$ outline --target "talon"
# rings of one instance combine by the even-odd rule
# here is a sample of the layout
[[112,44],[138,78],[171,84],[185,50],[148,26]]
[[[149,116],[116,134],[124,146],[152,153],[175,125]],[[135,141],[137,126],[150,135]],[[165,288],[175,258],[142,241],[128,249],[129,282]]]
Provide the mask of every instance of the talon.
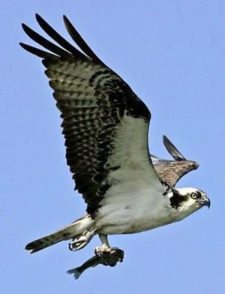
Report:
[[100,257],[105,254],[110,252],[111,248],[105,244],[101,245],[103,246],[99,246],[95,248],[95,253],[97,257]]
[[86,230],[82,235],[79,235],[74,238],[69,244],[69,249],[72,251],[76,251],[81,249],[87,245],[90,241],[94,235],[95,234],[95,230],[90,231]]
[[76,237],[73,241],[69,243],[69,249],[72,251],[76,251],[82,249],[88,242],[89,241],[86,236],[79,236],[77,237]]
[[118,263],[116,262],[122,262],[124,257],[124,251],[118,248],[113,248],[109,247],[104,244],[102,245],[104,246],[98,247],[95,250],[96,257],[97,256],[104,266],[105,265],[114,266]]

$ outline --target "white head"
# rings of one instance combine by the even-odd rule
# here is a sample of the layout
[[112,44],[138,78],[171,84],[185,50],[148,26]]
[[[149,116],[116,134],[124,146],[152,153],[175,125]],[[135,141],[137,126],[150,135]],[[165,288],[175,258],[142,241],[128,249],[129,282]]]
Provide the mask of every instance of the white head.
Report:
[[206,194],[206,193],[199,189],[190,187],[186,187],[182,188],[171,188],[172,191],[168,194],[171,205],[177,211],[176,216],[177,216],[177,220],[182,219],[187,216],[201,208],[201,207],[206,206],[210,207],[210,201]]

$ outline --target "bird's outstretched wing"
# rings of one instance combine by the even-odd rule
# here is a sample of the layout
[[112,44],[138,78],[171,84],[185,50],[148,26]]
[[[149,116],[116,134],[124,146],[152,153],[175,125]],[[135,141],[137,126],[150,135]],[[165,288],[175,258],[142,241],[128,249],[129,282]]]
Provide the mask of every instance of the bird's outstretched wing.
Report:
[[[151,115],[144,103],[138,98],[127,84],[114,72],[101,61],[85,42],[68,19],[64,16],[65,25],[68,32],[80,50],[76,48],[61,36],[40,16],[36,15],[37,22],[47,35],[52,38],[53,42],[46,39],[24,24],[22,26],[28,36],[48,51],[42,50],[26,44],[21,43],[22,48],[43,59],[43,63],[46,68],[45,74],[50,78],[50,85],[53,89],[57,107],[61,113],[63,132],[65,139],[67,162],[73,175],[77,189],[83,196],[88,205],[87,209],[88,213],[94,213],[108,188],[117,181],[131,182],[139,177],[148,184],[152,181],[161,183],[152,165],[148,150],[148,127]],[[117,178],[113,176],[118,169]]]
[[153,155],[152,157],[152,161],[154,165],[154,167],[162,181],[166,183],[170,186],[175,186],[178,181],[186,174],[198,168],[199,164],[194,161],[190,160],[187,160],[175,146],[169,139],[168,137],[164,136],[163,137],[163,142],[168,152],[174,159],[175,160],[170,160],[160,159],[157,157]]

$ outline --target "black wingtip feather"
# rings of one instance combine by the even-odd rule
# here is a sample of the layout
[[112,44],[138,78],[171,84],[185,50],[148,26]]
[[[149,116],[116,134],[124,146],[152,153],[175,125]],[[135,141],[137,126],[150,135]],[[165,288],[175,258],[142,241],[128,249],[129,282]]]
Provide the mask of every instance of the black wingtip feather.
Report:
[[63,48],[69,52],[75,57],[83,59],[84,57],[84,55],[77,49],[73,46],[65,39],[52,27],[38,14],[36,14],[36,19],[38,23],[45,33],[48,35]]
[[51,42],[43,37],[28,26],[26,24],[22,23],[22,27],[26,34],[34,41],[48,50],[57,55],[61,57],[66,57],[70,56],[69,52],[68,52],[60,47]]
[[40,19],[44,19],[37,13],[35,13],[35,17],[38,22]]
[[166,135],[163,135],[163,143],[166,148],[168,152],[174,159],[179,161],[183,160],[187,160],[186,159],[181,153],[169,139]]
[[66,15],[63,15],[63,19],[66,29],[70,36],[82,51],[90,58],[94,61],[103,65],[106,66],[101,60],[88,45],[84,40],[76,29],[67,17]]
[[44,59],[49,58],[53,59],[54,57],[58,57],[57,56],[45,51],[32,46],[28,45],[24,43],[20,42],[19,45],[24,49],[30,53],[31,53],[39,57]]

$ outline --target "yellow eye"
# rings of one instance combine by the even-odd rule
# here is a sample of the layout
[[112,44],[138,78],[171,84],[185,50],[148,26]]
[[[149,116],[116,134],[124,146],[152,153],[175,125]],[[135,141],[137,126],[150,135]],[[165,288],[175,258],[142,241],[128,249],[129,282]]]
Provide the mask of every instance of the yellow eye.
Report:
[[191,198],[193,199],[197,199],[198,197],[197,193],[193,192],[191,194]]

